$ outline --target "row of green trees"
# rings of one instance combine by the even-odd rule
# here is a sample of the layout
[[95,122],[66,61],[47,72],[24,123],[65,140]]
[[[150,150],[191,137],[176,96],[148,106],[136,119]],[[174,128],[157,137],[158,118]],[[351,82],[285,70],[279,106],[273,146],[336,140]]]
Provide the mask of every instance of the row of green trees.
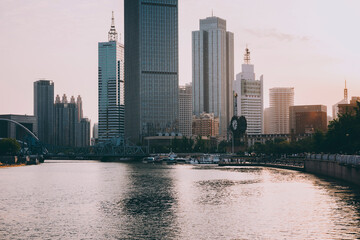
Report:
[[5,139],[1,139],[0,142],[0,156],[9,155],[7,156],[13,155],[17,155],[20,150],[20,144],[14,139],[7,138]]
[[328,131],[324,133],[318,131],[311,137],[298,141],[294,141],[288,142],[283,139],[278,139],[274,141],[269,141],[264,144],[256,143],[250,150],[256,153],[273,154],[289,154],[309,152],[320,153],[329,153],[356,154],[360,154],[360,103],[358,102],[354,112],[348,112],[331,121],[328,127]]

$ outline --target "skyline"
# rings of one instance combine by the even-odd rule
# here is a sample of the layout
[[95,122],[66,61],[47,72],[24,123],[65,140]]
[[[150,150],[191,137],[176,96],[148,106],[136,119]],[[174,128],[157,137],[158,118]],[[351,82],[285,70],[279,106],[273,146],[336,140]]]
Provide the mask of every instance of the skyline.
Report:
[[[199,28],[199,20],[208,17],[214,8],[214,16],[226,19],[228,31],[234,32],[235,44],[235,75],[240,72],[243,61],[243,52],[247,43],[251,53],[251,63],[255,65],[255,72],[264,74],[264,107],[269,106],[269,87],[295,87],[295,105],[312,104],[323,104],[328,106],[328,115],[331,115],[331,106],[342,99],[345,78],[348,84],[349,97],[360,95],[360,84],[357,80],[360,76],[360,71],[353,66],[360,58],[356,53],[360,53],[359,41],[360,35],[353,32],[351,23],[360,20],[355,11],[360,4],[350,0],[339,3],[300,1],[288,3],[282,0],[274,1],[270,4],[264,1],[253,3],[231,0],[219,1],[211,1],[199,0],[195,2],[188,0],[180,0],[179,5],[179,81],[181,85],[191,82],[191,32]],[[2,67],[0,74],[2,85],[0,92],[0,101],[9,103],[1,106],[0,113],[5,114],[24,114],[33,115],[33,82],[43,78],[55,81],[55,95],[65,92],[73,96],[81,95],[84,103],[84,110],[93,123],[97,122],[97,43],[105,41],[111,22],[111,11],[115,12],[115,25],[124,43],[124,26],[123,1],[111,1],[105,6],[98,0],[72,2],[68,1],[52,2],[41,0],[26,2],[4,0],[0,4],[0,30],[6,37],[0,38],[0,63]],[[279,6],[289,10],[273,14]]]

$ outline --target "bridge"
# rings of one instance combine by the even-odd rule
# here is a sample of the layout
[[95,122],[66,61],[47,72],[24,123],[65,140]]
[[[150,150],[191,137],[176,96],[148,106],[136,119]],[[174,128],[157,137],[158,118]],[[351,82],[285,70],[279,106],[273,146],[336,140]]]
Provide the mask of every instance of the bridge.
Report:
[[67,159],[74,160],[78,159],[110,161],[129,160],[137,159],[142,158],[148,156],[147,151],[145,147],[138,146],[134,144],[129,140],[120,135],[109,140],[99,143],[94,146],[83,148],[80,152],[68,154],[48,154],[44,157],[47,159],[58,159],[65,160]]
[[25,130],[25,131],[29,134],[24,137],[24,139],[17,139],[17,140],[21,145],[21,154],[24,155],[40,155],[47,154],[48,152],[47,148],[45,146],[32,131],[20,123],[16,121],[9,119],[4,118],[0,118],[0,122],[1,121],[9,122],[18,126]]
[[[0,118],[0,121],[4,121],[9,122],[18,126],[25,130],[28,134],[22,139],[16,139],[21,145],[21,155],[44,155],[44,159],[55,159],[59,158],[64,159],[93,159],[109,161],[116,160],[127,159],[142,158],[147,156],[147,149],[143,147],[135,145],[129,140],[119,135],[111,139],[98,144],[94,146],[82,148],[75,153],[67,154],[53,154],[48,151],[48,149],[53,150],[57,149],[61,149],[62,147],[47,145],[43,144],[33,132],[20,123],[16,121],[10,119]],[[110,133],[106,132],[105,134]]]

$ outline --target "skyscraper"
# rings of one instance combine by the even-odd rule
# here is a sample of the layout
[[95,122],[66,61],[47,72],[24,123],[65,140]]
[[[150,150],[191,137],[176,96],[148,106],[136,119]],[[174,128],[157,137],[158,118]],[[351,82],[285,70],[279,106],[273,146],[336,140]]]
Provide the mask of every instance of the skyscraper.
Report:
[[113,14],[111,28],[108,34],[108,42],[100,42],[98,45],[98,101],[99,117],[98,121],[99,127],[99,142],[103,142],[112,138],[124,135],[124,122],[125,118],[124,95],[124,45],[118,42],[118,36],[115,27],[114,20],[114,16]]
[[82,101],[80,96],[78,96],[76,103],[73,95],[70,99],[69,103],[65,94],[64,94],[61,101],[59,95],[57,95],[54,106],[55,112],[55,145],[59,146],[78,147],[85,147],[90,145],[90,119],[80,117],[79,112],[82,112]]
[[126,136],[136,141],[141,141],[144,136],[153,136],[159,133],[169,133],[178,131],[178,0],[124,0],[125,24],[125,80]]
[[187,137],[191,137],[192,133],[192,115],[193,117],[192,110],[192,86],[193,85],[189,84],[188,85],[182,86],[179,87],[179,130],[182,135]]
[[38,138],[43,142],[47,144],[53,144],[54,138],[54,85],[53,81],[47,80],[40,80],[35,82],[34,83],[34,116],[36,117],[37,123]]
[[82,103],[82,99],[80,95],[78,95],[76,103],[77,103],[78,113],[78,118],[80,121],[83,117],[83,110]]
[[264,134],[270,134],[271,132],[271,108],[269,107],[270,108],[265,108],[264,111]]
[[192,51],[193,91],[193,110],[195,115],[199,117],[201,113],[214,113],[214,116],[220,118],[220,124],[219,135],[224,136],[227,134],[227,130],[230,120],[233,115],[233,90],[232,83],[234,79],[234,40],[233,33],[226,31],[226,21],[217,17],[209,17],[200,21],[200,31],[192,31]]
[[294,88],[270,88],[270,124],[269,134],[290,134],[289,119],[289,107],[294,105]]
[[90,127],[91,121],[87,118],[81,118],[79,123],[77,124],[76,133],[76,147],[85,147],[90,146]]
[[78,117],[78,110],[77,105],[73,96],[71,98],[69,103],[65,94],[64,94],[61,101],[59,95],[57,95],[54,106],[55,112],[55,146],[61,146],[76,147],[76,140],[77,126],[79,122]]
[[251,135],[256,134],[262,134],[264,125],[263,124],[263,76],[260,76],[260,80],[255,80],[254,65],[250,63],[250,52],[248,48],[246,48],[244,59],[245,63],[242,66],[242,72],[236,75],[236,79],[234,83],[234,91],[238,94],[237,101],[237,115],[246,117],[247,123],[247,134]]

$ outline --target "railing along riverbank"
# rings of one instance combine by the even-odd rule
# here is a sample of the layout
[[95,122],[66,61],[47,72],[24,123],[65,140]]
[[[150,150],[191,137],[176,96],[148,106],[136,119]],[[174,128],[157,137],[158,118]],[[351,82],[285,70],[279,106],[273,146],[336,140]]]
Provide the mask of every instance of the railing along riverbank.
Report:
[[281,158],[259,157],[227,157],[229,158],[224,158],[219,162],[219,166],[259,166],[272,167],[286,169],[301,171],[304,171],[304,162],[305,158],[293,157],[285,158]]
[[360,186],[360,155],[351,155],[329,154],[309,154],[306,158],[304,166],[304,170],[307,172],[334,178],[352,183]]

